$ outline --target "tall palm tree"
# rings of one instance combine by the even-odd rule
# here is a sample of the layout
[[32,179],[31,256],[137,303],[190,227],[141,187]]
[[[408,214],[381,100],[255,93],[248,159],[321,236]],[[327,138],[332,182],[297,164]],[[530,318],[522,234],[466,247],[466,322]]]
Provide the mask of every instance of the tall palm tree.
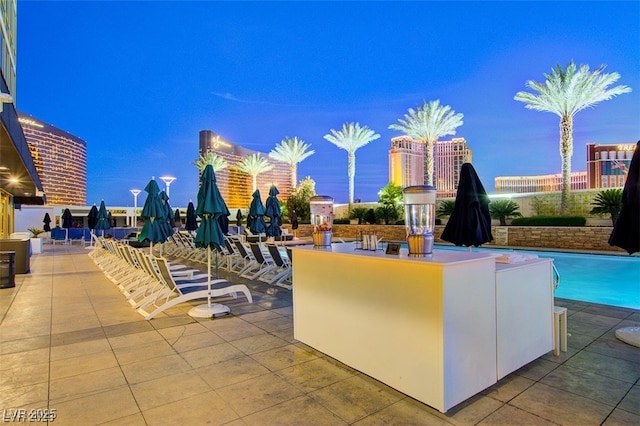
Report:
[[315,150],[308,150],[311,145],[296,137],[291,138],[286,137],[269,153],[269,157],[289,164],[291,172],[291,182],[292,188],[295,188],[297,183],[297,164],[315,153]]
[[348,155],[349,198],[349,208],[354,201],[355,161],[355,153],[357,149],[381,137],[366,126],[360,127],[359,123],[345,123],[339,131],[331,129],[331,133],[324,136],[325,139],[338,147],[347,151]]
[[525,82],[527,87],[538,93],[536,94],[522,91],[517,93],[513,99],[526,103],[525,108],[538,111],[551,112],[560,117],[560,153],[562,161],[562,175],[563,185],[561,195],[561,212],[565,213],[568,207],[571,171],[571,157],[573,153],[573,118],[576,113],[588,107],[594,106],[600,102],[609,100],[618,95],[631,92],[631,88],[624,85],[608,88],[621,77],[618,73],[603,74],[605,64],[590,72],[588,64],[577,67],[572,60],[564,71],[559,64],[552,70],[551,74],[545,74],[545,83],[530,81]]
[[456,134],[456,128],[462,125],[463,114],[459,113],[456,114],[449,105],[440,105],[439,99],[428,103],[426,101],[415,110],[409,107],[408,114],[404,114],[404,119],[398,119],[400,124],[391,124],[388,129],[400,130],[410,137],[425,144],[425,185],[433,185],[434,165],[434,146],[438,139],[443,136]]
[[274,166],[268,162],[268,160],[257,153],[253,153],[244,157],[241,162],[236,164],[235,168],[240,171],[248,174],[252,176],[252,193],[257,189],[257,176],[261,173],[271,170]]
[[195,161],[192,164],[198,168],[201,173],[208,164],[212,165],[214,172],[217,172],[224,169],[228,167],[229,164],[227,162],[224,158],[212,152],[208,152],[203,154]]

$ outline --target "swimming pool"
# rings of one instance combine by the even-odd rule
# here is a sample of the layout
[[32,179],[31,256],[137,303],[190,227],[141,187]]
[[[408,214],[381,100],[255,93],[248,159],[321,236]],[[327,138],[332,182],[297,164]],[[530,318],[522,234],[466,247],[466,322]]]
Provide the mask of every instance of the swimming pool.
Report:
[[[640,257],[592,254],[582,254],[558,252],[522,250],[505,250],[483,247],[479,248],[473,248],[473,251],[490,251],[494,252],[507,251],[515,251],[535,254],[541,257],[554,259],[554,264],[560,276],[560,283],[555,292],[556,297],[635,309],[640,309]],[[442,245],[436,245],[435,249],[467,250],[467,248]]]

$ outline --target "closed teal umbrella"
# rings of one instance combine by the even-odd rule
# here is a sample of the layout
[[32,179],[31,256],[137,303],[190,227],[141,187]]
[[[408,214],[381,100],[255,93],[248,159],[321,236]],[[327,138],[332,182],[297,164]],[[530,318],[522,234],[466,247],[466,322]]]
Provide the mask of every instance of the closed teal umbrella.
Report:
[[140,216],[144,219],[144,225],[138,237],[138,241],[142,242],[146,240],[150,241],[150,251],[152,251],[154,243],[162,243],[166,241],[169,236],[167,229],[162,219],[166,219],[166,210],[159,195],[160,191],[156,181],[152,178],[145,188],[148,195],[145,201],[143,209]]
[[254,234],[260,234],[266,232],[266,224],[264,220],[265,210],[264,206],[261,200],[260,190],[256,189],[252,195],[253,199],[250,205],[250,208],[248,214],[248,224],[250,231]]
[[96,217],[97,219],[94,229],[98,229],[102,230],[102,235],[104,238],[104,230],[111,228],[109,219],[109,215],[106,209],[105,205],[104,200],[102,200]]
[[269,225],[267,227],[266,231],[266,235],[272,237],[277,237],[281,236],[282,232],[280,227],[281,219],[281,209],[280,202],[277,197],[279,193],[278,189],[273,185],[272,185],[269,192],[269,196],[266,201],[265,215],[270,219]]
[[201,221],[196,233],[195,242],[196,247],[207,248],[208,284],[209,288],[208,303],[192,308],[189,312],[189,316],[204,318],[210,318],[222,314],[231,312],[228,307],[220,304],[212,304],[210,291],[211,279],[211,250],[216,248],[216,276],[217,274],[217,264],[218,249],[224,245],[224,236],[220,227],[218,219],[223,216],[229,215],[228,209],[221,195],[216,183],[216,178],[212,165],[207,165],[202,174],[200,181],[200,186],[197,197],[197,205],[195,212]]

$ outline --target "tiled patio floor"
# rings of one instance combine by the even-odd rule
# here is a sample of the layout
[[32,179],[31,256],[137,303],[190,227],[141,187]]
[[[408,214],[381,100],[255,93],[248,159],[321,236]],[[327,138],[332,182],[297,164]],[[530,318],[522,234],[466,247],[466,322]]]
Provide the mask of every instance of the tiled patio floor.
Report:
[[254,305],[241,298],[226,302],[235,315],[213,320],[196,320],[185,314],[192,305],[184,304],[148,322],[135,312],[117,289],[94,264],[82,246],[45,246],[45,252],[32,258],[32,274],[16,276],[17,288],[0,290],[0,404],[4,423],[19,419],[10,416],[43,414],[45,409],[56,410],[55,425],[155,425],[159,424],[210,425],[426,425],[430,424],[585,425],[640,425],[640,349],[619,342],[613,334],[617,328],[640,323],[639,311],[558,299],[555,304],[569,307],[569,351],[556,358],[551,352],[500,381],[494,386],[443,414],[294,340],[291,292],[261,283],[247,283],[254,296]]

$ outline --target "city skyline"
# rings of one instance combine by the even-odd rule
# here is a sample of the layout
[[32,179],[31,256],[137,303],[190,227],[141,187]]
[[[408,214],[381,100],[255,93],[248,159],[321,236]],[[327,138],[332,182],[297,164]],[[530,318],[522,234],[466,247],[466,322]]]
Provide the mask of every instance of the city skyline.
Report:
[[382,136],[356,152],[355,198],[375,202],[378,190],[388,183],[388,154],[392,138],[402,134],[387,127],[422,102],[438,99],[465,117],[455,136],[464,138],[474,153],[473,163],[486,188],[492,192],[494,176],[559,174],[560,170],[558,116],[527,110],[512,97],[525,88],[526,80],[542,81],[556,64],[585,63],[593,69],[606,63],[607,71],[621,74],[618,84],[630,86],[633,91],[575,115],[573,171],[586,170],[586,143],[634,143],[640,136],[640,4],[636,2],[554,2],[552,12],[545,2],[263,2],[18,2],[18,62],[16,108],[86,140],[88,160],[87,203],[133,206],[132,188],[143,189],[152,176],[174,175],[177,179],[171,186],[171,205],[183,206],[197,197],[198,169],[191,164],[198,156],[198,131],[210,129],[234,144],[267,153],[285,137],[299,136],[317,153],[298,165],[298,180],[309,175],[317,182],[317,192],[345,203],[348,195],[347,154],[322,138],[346,122],[359,122]]

